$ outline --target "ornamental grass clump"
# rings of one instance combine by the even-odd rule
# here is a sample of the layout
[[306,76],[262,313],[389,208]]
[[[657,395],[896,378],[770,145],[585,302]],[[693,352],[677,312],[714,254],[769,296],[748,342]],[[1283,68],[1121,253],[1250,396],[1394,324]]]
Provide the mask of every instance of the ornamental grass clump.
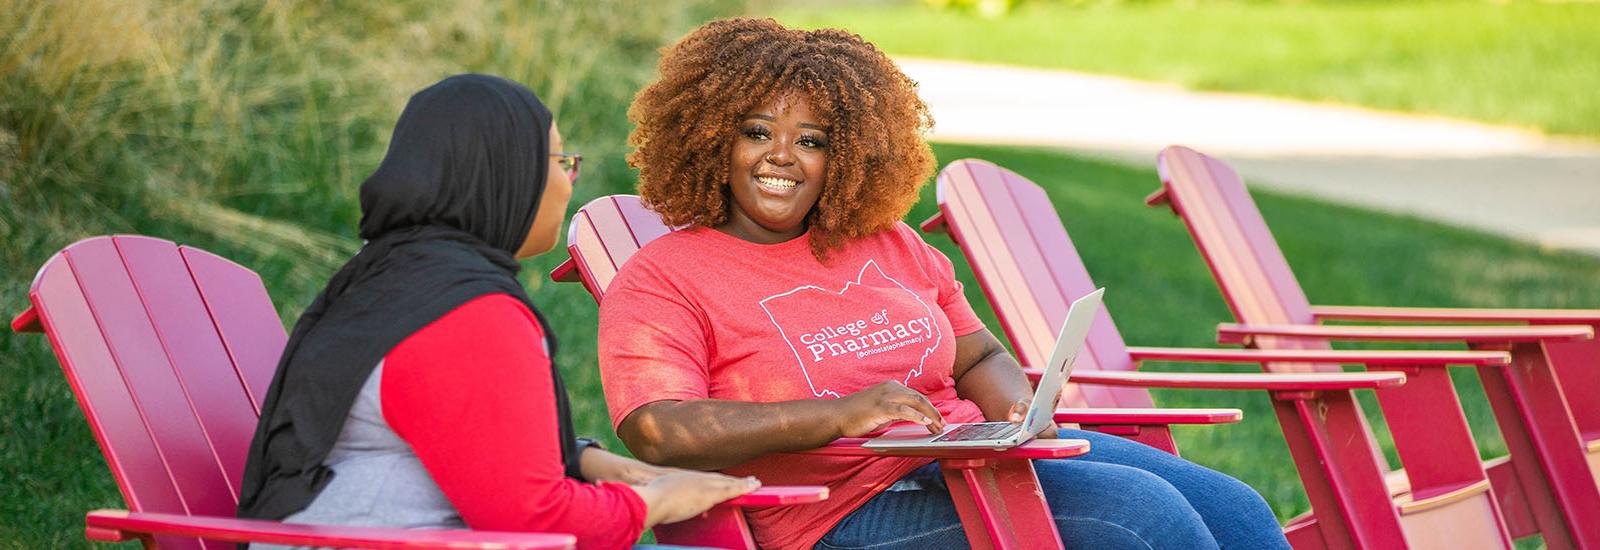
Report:
[[[81,238],[110,233],[146,234],[208,249],[260,272],[284,319],[293,319],[337,267],[358,249],[356,190],[384,153],[391,126],[410,93],[451,73],[496,73],[531,86],[559,116],[570,147],[590,158],[575,206],[596,195],[630,191],[633,179],[622,160],[628,101],[651,75],[659,48],[710,17],[741,13],[742,0],[666,2],[524,0],[510,3],[484,0],[328,3],[305,0],[0,0],[0,312],[10,316],[25,308],[31,275],[52,253]],[[0,547],[42,548],[81,545],[83,512],[124,505],[44,337],[0,337],[0,467]],[[580,291],[535,284],[553,258],[540,258],[524,276],[551,314],[574,316],[574,326],[594,325],[592,302]],[[593,334],[570,334],[558,363],[566,371],[593,369]],[[609,434],[602,405],[574,408],[581,430]],[[593,374],[567,374],[575,393],[600,391]]]

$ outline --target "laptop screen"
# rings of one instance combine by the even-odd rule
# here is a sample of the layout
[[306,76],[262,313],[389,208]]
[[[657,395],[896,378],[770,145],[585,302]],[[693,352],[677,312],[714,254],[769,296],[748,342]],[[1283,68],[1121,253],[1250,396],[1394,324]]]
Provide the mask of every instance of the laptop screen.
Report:
[[1061,328],[1049,361],[1045,366],[1045,371],[1038,383],[1032,403],[1023,422],[1023,428],[1031,434],[1040,432],[1052,423],[1057,399],[1071,365],[1086,340],[1087,334],[1100,307],[1105,289],[1101,288],[1074,301]]

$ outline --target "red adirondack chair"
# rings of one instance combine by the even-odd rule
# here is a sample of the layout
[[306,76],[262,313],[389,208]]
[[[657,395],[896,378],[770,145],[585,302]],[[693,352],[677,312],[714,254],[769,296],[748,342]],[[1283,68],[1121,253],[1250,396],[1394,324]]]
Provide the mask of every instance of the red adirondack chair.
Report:
[[[939,459],[971,546],[976,549],[999,548],[1060,548],[1062,543],[1041,492],[1029,459],[1066,458],[1089,452],[1088,441],[1039,439],[1005,451],[981,450],[870,450],[859,447],[865,439],[844,437],[827,446],[805,453],[848,456],[931,456]],[[597,198],[584,206],[572,217],[568,238],[569,259],[552,271],[551,278],[559,282],[581,282],[598,303],[621,266],[645,244],[672,231],[634,195],[616,195]],[[1198,422],[1228,422],[1242,414],[1235,410],[1189,410],[1188,415]],[[1085,411],[1082,417],[1071,418],[1088,422],[1118,417],[1117,411]],[[674,534],[657,530],[657,539],[665,544],[681,544]],[[1066,418],[1057,413],[1057,422]]]
[[[1478,373],[1511,454],[1485,464],[1514,537],[1542,533],[1549,548],[1600,547],[1600,401],[1591,396],[1600,386],[1600,342],[1591,339],[1600,326],[1600,310],[1570,310],[1323,307],[1311,306],[1238,174],[1225,164],[1186,147],[1174,146],[1163,150],[1157,159],[1163,187],[1146,200],[1152,206],[1167,205],[1181,217],[1220,286],[1238,324],[1219,324],[1219,341],[1263,348],[1326,349],[1330,340],[1417,341],[1462,342],[1476,349],[1509,349],[1514,359],[1511,368],[1482,367]],[[1328,319],[1392,321],[1515,322],[1522,326],[1320,326],[1317,322]],[[1447,373],[1430,371],[1421,374],[1443,379]]]
[[[321,547],[404,548],[573,548],[571,535],[453,530],[417,530],[304,525],[234,518],[243,467],[265,393],[287,336],[259,277],[250,270],[202,250],[143,236],[110,236],[81,240],[53,256],[39,271],[28,293],[32,306],[13,319],[13,331],[46,333],[129,509],[88,512],[86,535],[90,540],[113,542],[136,540],[163,548],[229,548],[229,543],[252,542]],[[707,520],[671,526],[695,535],[696,544],[713,546],[730,535],[715,521],[739,513],[729,506],[764,506],[818,501],[826,497],[825,488],[773,487],[741,498],[709,513]]]
[[[1146,361],[1261,363],[1270,374],[1254,375],[1265,381],[1281,376],[1302,381],[1295,384],[1233,386],[1268,391],[1313,508],[1309,514],[1291,521],[1285,531],[1296,548],[1510,546],[1509,541],[1454,391],[1447,380],[1428,376],[1448,364],[1503,366],[1511,359],[1505,352],[1395,352],[1385,351],[1178,349],[1126,347],[1109,314],[1103,310],[1089,336],[1089,357],[1080,357],[1072,382],[1095,382],[1088,374],[1134,372]],[[937,186],[940,213],[924,224],[924,230],[947,232],[961,247],[1004,325],[1006,334],[1025,361],[1036,365],[1048,352],[1048,326],[1063,319],[1070,301],[1096,289],[1057,212],[1042,188],[1013,172],[982,160],[960,160],[941,171]],[[1386,466],[1351,389],[1375,388],[1403,461],[1412,466],[1410,491],[1393,498],[1383,482]],[[1150,406],[1148,391],[1125,388],[1109,389],[1078,386],[1075,397],[1085,403]],[[1408,375],[1404,386],[1344,383],[1339,363],[1366,365],[1370,369]],[[1194,376],[1222,381],[1235,374],[1205,374]],[[1190,387],[1209,388],[1221,385],[1197,384]]]

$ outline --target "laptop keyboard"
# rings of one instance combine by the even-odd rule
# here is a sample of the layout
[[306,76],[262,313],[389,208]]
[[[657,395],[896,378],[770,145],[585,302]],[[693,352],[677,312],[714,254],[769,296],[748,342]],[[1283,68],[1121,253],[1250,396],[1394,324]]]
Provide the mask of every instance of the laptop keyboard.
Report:
[[954,441],[967,441],[1001,439],[1007,438],[1018,432],[1022,428],[1020,424],[1008,422],[986,422],[980,423],[964,424],[933,440],[937,442]]

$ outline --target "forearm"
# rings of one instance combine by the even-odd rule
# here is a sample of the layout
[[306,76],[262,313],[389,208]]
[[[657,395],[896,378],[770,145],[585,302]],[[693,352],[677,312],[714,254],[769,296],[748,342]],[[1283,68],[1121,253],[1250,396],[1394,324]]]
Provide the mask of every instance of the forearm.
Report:
[[608,481],[636,485],[648,482],[666,469],[612,453],[596,447],[586,447],[581,452],[579,464],[583,479],[593,482]]
[[956,389],[959,396],[975,403],[988,421],[1007,421],[1012,407],[1017,401],[1030,399],[1034,392],[1019,364],[1007,353],[1002,350],[990,354],[969,369],[957,380]]
[[811,399],[766,403],[701,399],[690,401],[661,401],[645,405],[632,413],[619,427],[618,435],[635,455],[648,463],[703,470],[716,470],[739,464],[770,453],[811,449],[823,446],[841,436],[837,409],[838,399]]

